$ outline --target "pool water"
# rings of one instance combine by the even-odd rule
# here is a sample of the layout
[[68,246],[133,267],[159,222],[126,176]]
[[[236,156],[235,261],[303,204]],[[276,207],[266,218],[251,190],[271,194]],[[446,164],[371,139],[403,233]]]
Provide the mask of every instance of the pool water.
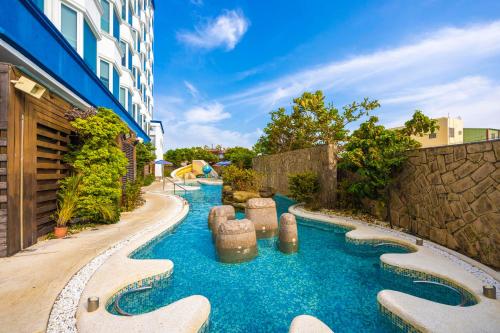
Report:
[[[133,259],[170,259],[175,263],[172,277],[155,282],[151,291],[127,294],[122,297],[120,305],[124,311],[134,314],[149,312],[188,296],[198,294],[207,297],[211,303],[210,332],[287,332],[293,318],[304,313],[317,317],[337,332],[399,332],[397,328],[382,316],[378,310],[376,296],[381,289],[398,290],[446,304],[455,305],[460,303],[460,295],[443,287],[415,285],[411,279],[382,272],[379,263],[379,257],[383,252],[400,253],[408,251],[400,246],[365,246],[355,251],[344,241],[347,229],[300,219],[298,228],[300,245],[299,253],[286,255],[278,251],[274,240],[258,240],[259,255],[254,261],[238,264],[222,264],[217,261],[215,250],[207,224],[208,211],[212,206],[221,204],[221,186],[202,185],[201,190],[188,192],[184,195],[190,204],[190,213],[174,232],[164,235],[134,253]],[[292,202],[284,197],[277,197],[279,213],[285,212]],[[116,314],[111,304],[107,309]]]

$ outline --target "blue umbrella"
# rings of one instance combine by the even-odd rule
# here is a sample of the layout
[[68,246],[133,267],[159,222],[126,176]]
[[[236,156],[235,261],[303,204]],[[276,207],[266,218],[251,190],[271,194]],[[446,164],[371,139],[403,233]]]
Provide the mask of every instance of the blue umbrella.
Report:
[[172,166],[173,164],[173,163],[163,160],[158,160],[154,163],[156,164],[165,165]]
[[231,161],[221,161],[217,163],[216,162],[215,166],[226,166],[231,165]]

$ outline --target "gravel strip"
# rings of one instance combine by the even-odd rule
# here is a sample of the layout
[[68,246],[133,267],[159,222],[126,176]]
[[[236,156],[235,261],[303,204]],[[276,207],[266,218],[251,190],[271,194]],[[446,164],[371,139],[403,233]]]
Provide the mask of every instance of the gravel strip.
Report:
[[[76,314],[80,298],[87,283],[100,266],[111,256],[118,251],[145,234],[156,229],[158,230],[165,225],[165,221],[161,221],[147,227],[125,239],[115,244],[93,259],[78,271],[70,280],[62,290],[53,305],[49,318],[46,333],[77,333],[76,318]],[[184,205],[188,204],[183,198]],[[175,223],[180,223],[181,219]]]

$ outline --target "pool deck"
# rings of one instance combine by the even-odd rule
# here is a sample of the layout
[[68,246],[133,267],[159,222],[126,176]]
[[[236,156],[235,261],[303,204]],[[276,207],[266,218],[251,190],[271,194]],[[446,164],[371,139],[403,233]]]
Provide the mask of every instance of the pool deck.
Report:
[[43,241],[11,257],[0,258],[0,332],[44,332],[47,327],[47,322],[53,305],[58,295],[74,274],[100,253],[133,234],[147,227],[155,224],[158,220],[173,217],[177,214],[182,203],[179,198],[152,193],[145,193],[146,204],[133,212],[123,213],[120,220],[117,224],[100,226],[95,230],[84,231],[65,239],[56,239]]
[[393,242],[405,245],[416,251],[411,253],[396,254],[390,253],[383,254],[380,258],[382,264],[401,270],[406,274],[415,272],[417,277],[419,272],[446,280],[470,292],[477,299],[478,304],[466,307],[450,306],[430,301],[392,290],[382,290],[377,297],[378,303],[392,314],[394,320],[398,321],[402,320],[418,331],[442,333],[452,332],[456,333],[465,332],[500,332],[500,301],[487,298],[482,295],[482,285],[487,284],[496,285],[498,294],[500,287],[498,273],[481,264],[450,250],[428,241],[424,241],[424,246],[415,246],[416,237],[393,230],[369,224],[349,218],[337,216],[330,216],[305,210],[299,205],[291,206],[289,211],[295,215],[328,223],[345,226],[353,229],[346,234],[347,241],[360,242]]

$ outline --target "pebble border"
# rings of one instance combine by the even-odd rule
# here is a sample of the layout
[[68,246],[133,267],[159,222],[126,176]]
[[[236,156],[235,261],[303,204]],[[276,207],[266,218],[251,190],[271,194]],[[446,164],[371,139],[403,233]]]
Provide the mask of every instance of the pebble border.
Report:
[[[472,265],[449,252],[442,250],[435,244],[428,240],[424,240],[424,244],[423,246],[430,249],[437,254],[446,258],[459,266],[480,280],[484,285],[492,285],[496,287],[497,299],[500,299],[500,282],[482,269]],[[348,217],[327,215],[320,213],[307,211],[303,209],[302,204],[297,204],[290,207],[289,209],[294,209],[300,212],[306,213],[307,215],[316,216],[324,218],[334,218],[339,219],[344,222],[361,225],[374,228],[388,235],[398,237],[406,240],[414,244],[418,237],[401,232],[378,225],[370,224],[366,222]]]
[[[46,333],[77,333],[76,318],[76,314],[81,296],[87,283],[100,266],[110,257],[118,251],[147,233],[156,229],[164,225],[165,221],[161,221],[147,227],[112,246],[97,256],[84,266],[73,276],[62,290],[53,305],[49,318]],[[169,229],[176,226],[185,219],[179,218]],[[180,197],[176,197],[183,202],[183,207],[188,204],[186,200]],[[173,195],[160,194],[169,197]]]

